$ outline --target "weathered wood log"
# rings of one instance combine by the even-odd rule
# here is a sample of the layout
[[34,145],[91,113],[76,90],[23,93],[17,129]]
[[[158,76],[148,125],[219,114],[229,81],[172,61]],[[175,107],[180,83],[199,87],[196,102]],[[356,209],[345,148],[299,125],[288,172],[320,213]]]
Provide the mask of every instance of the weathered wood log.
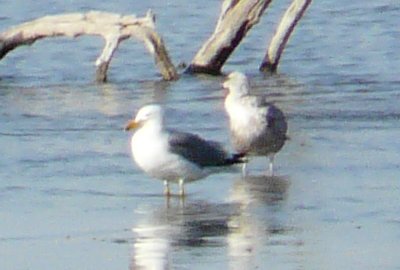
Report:
[[221,11],[220,16],[213,34],[211,36],[204,44],[198,52],[185,72],[192,73],[206,73],[216,75],[220,75],[222,67],[231,54],[252,27],[254,25],[258,22],[264,11],[268,6],[272,0],[224,0]]
[[270,43],[266,53],[262,62],[259,69],[264,72],[276,72],[279,61],[283,51],[289,39],[289,38],[298,22],[301,19],[312,0],[293,0],[292,4],[288,8],[283,16],[279,25]]
[[102,36],[105,40],[105,46],[101,54],[96,61],[96,80],[104,83],[107,79],[107,71],[112,57],[120,42],[132,37],[143,41],[147,49],[154,57],[156,64],[165,80],[174,80],[178,78],[177,72],[169,57],[163,41],[159,35],[155,30],[155,17],[150,10],[144,18],[138,18],[134,16],[124,16],[117,14],[95,11],[91,11],[83,14],[79,13],[65,14],[50,16],[46,16],[11,28],[0,34],[0,60],[10,51],[22,45],[32,45],[36,40],[48,37],[64,36],[71,37],[77,37],[81,35],[95,35]]

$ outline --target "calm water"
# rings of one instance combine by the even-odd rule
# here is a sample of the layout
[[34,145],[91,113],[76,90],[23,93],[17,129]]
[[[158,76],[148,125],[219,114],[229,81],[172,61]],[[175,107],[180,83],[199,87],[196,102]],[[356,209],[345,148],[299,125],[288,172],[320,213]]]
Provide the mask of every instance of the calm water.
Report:
[[[167,201],[162,195],[162,183],[145,176],[131,161],[129,150],[129,136],[121,128],[142,104],[158,101],[168,108],[168,124],[172,127],[191,131],[222,142],[229,148],[227,121],[223,108],[222,78],[205,76],[184,76],[177,82],[162,82],[152,61],[139,43],[128,41],[122,44],[111,64],[108,85],[94,85],[94,62],[102,47],[102,40],[86,36],[75,40],[60,38],[39,41],[31,47],[17,49],[0,62],[0,221],[0,269],[139,269],[266,269],[400,269],[400,203],[400,142],[399,18],[400,4],[397,0],[374,1],[336,1],[314,1],[289,43],[276,76],[266,77],[256,72],[276,23],[289,1],[276,1],[223,69],[227,72],[239,69],[250,76],[256,92],[268,94],[288,115],[290,139],[276,159],[277,176],[273,178],[263,176],[268,164],[264,158],[253,159],[250,165],[251,175],[244,179],[237,173],[215,175],[187,186],[188,196],[184,202],[174,197]],[[32,1],[1,1],[0,29],[47,14],[95,9],[142,15],[151,7],[157,15],[157,25],[164,38],[174,62],[189,61],[213,29],[219,11],[220,1],[116,1],[101,3],[97,1]]]

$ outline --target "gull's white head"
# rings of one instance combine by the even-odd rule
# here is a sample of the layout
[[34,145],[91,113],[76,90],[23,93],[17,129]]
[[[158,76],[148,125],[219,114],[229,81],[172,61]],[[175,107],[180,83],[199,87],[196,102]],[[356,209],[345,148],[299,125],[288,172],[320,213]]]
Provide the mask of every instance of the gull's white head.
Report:
[[235,71],[231,73],[227,76],[227,80],[222,84],[224,88],[229,90],[229,94],[231,94],[237,96],[243,96],[248,94],[250,86],[249,87],[249,82],[247,78],[243,73]]
[[133,120],[129,121],[125,128],[126,131],[139,128],[148,123],[152,123],[161,126],[163,119],[163,110],[161,106],[154,104],[150,105],[147,105],[141,108],[136,115],[136,116]]

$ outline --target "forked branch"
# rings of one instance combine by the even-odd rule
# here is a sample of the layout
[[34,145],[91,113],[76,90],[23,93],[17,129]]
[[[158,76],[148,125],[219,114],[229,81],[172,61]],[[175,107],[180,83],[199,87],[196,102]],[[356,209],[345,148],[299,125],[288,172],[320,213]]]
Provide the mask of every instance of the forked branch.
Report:
[[32,45],[36,40],[49,37],[64,36],[76,38],[81,35],[93,35],[102,36],[105,40],[105,45],[103,51],[96,61],[96,80],[104,83],[107,79],[107,71],[112,57],[120,42],[132,37],[143,41],[148,51],[152,54],[159,69],[162,75],[165,80],[176,80],[178,76],[177,72],[168,55],[162,39],[155,30],[155,17],[150,10],[144,18],[138,18],[134,16],[124,16],[105,12],[91,11],[87,13],[77,13],[48,16],[37,19],[11,28],[0,34],[0,60],[12,50],[22,45]]

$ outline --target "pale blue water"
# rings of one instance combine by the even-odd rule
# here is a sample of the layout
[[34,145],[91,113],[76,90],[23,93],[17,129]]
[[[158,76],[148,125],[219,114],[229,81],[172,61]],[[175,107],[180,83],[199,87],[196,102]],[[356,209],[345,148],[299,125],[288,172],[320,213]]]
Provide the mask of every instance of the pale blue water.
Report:
[[[257,92],[267,93],[288,115],[290,139],[276,158],[277,178],[262,177],[267,164],[264,158],[254,159],[249,166],[252,176],[242,180],[239,173],[218,174],[187,186],[188,195],[184,203],[174,197],[167,201],[162,195],[162,183],[146,176],[132,163],[129,150],[129,134],[122,131],[123,124],[145,103],[158,102],[168,107],[168,125],[221,141],[229,148],[227,121],[223,106],[222,77],[184,76],[177,82],[162,82],[151,57],[146,54],[142,44],[135,41],[124,41],[111,64],[108,85],[94,84],[94,62],[104,45],[99,38],[83,37],[73,40],[62,38],[42,40],[29,47],[19,48],[0,61],[0,222],[0,269],[138,269],[142,264],[150,269],[399,269],[400,229],[400,155],[400,138],[399,20],[400,2],[393,0],[373,2],[356,1],[314,1],[290,41],[281,61],[278,75],[270,77],[259,74],[257,70],[276,23],[289,1],[276,1],[224,67],[225,72],[240,70],[249,75]],[[1,1],[0,31],[21,22],[48,14],[96,9],[142,16],[149,7],[157,14],[157,28],[162,33],[174,63],[189,62],[203,42],[212,31],[220,8],[220,1],[120,1],[107,2],[85,1]]]

